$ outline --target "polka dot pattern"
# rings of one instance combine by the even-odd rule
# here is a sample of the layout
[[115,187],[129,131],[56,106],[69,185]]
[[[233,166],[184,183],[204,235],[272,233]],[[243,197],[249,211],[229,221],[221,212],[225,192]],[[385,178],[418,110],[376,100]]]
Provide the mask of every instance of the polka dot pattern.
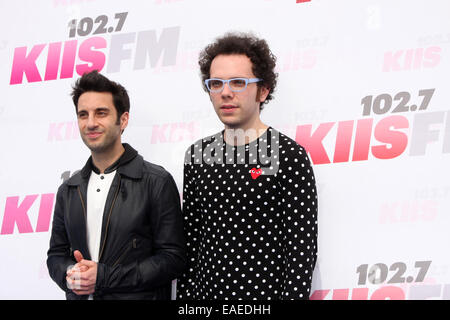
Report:
[[[222,134],[214,135],[211,139],[199,140],[187,150],[184,172],[183,201],[183,215],[188,254],[188,269],[177,282],[177,299],[265,300],[280,299],[309,299],[311,283],[317,252],[317,195],[314,175],[306,151],[293,140],[270,127],[260,138],[244,146],[233,147],[224,143]],[[204,151],[211,144],[222,159],[234,158],[234,164],[227,161],[206,161],[207,152],[198,154],[192,151],[201,144]],[[251,174],[251,169],[268,169],[273,163],[268,164],[264,158],[272,158],[278,169],[272,174],[262,174],[254,179]],[[257,152],[259,161],[255,164],[250,163],[251,152]],[[276,147],[278,151],[275,156],[270,149]],[[269,146],[263,151],[261,145]]]

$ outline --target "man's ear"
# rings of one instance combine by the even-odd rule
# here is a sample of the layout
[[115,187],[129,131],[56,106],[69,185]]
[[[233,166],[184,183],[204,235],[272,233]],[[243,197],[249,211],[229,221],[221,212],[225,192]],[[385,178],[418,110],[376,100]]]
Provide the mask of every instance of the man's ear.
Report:
[[121,115],[120,120],[120,128],[123,133],[123,130],[127,127],[129,118],[129,112],[125,112]]
[[270,92],[270,89],[266,87],[258,87],[256,98],[256,101],[262,103],[266,100],[267,97]]

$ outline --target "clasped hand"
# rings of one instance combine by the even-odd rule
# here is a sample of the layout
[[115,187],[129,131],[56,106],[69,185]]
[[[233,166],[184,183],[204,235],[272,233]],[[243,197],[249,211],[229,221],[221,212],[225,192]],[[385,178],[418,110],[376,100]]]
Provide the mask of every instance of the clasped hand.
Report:
[[66,279],[68,288],[72,290],[75,294],[80,295],[88,295],[94,293],[95,289],[96,280],[97,274],[97,263],[93,261],[84,259],[80,251],[76,250],[74,252],[74,256],[77,262],[77,263],[68,270],[66,275]]

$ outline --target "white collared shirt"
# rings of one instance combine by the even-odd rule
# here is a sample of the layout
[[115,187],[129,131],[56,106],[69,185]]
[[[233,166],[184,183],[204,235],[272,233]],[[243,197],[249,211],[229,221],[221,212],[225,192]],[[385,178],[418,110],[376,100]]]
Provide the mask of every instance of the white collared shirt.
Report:
[[87,190],[87,237],[88,247],[92,261],[98,262],[101,237],[102,224],[106,201],[111,185],[116,173],[116,169],[115,171],[105,174],[106,173],[96,174],[93,170],[91,173]]

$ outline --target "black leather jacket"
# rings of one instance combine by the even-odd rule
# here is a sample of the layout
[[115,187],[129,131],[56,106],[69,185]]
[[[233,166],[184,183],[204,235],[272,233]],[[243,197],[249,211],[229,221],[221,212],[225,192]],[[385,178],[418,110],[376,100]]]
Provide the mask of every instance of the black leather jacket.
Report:
[[[116,174],[107,197],[103,219],[96,285],[94,299],[143,299],[160,300],[171,299],[171,282],[183,272],[186,264],[185,242],[183,232],[179,193],[171,175],[161,167],[147,162],[129,145],[124,144],[125,152],[119,160]],[[90,158],[84,168],[61,185],[58,189],[47,261],[50,276],[66,293],[67,299],[87,299],[89,296],[78,296],[66,286],[66,272],[68,267],[76,263],[72,252],[79,250],[85,259],[91,260],[87,244],[86,229],[86,199],[88,182],[92,168],[92,163]]]

